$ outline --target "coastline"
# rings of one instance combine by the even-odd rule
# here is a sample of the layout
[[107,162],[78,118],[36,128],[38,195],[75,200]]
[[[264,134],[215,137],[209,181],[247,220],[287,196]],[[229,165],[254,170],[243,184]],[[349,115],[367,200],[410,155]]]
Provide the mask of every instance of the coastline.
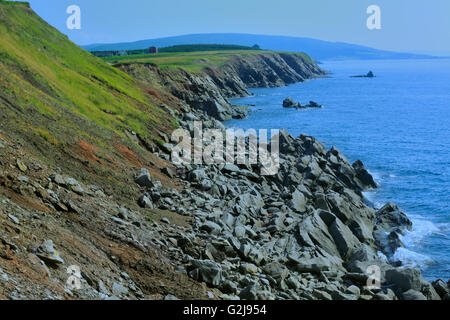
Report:
[[[205,130],[214,129],[223,135],[226,131],[223,120],[245,118],[245,108],[232,106],[228,97],[248,95],[248,88],[262,86],[272,88],[322,77],[326,74],[306,54],[258,50],[171,55],[168,61],[153,61],[159,55],[149,55],[140,63],[114,64],[116,68],[80,48],[38,16],[26,5],[0,1],[0,29],[9,31],[1,37],[0,68],[0,120],[0,299],[5,300],[387,300],[450,300],[449,283],[424,280],[419,270],[390,264],[385,260],[402,247],[401,236],[412,228],[411,221],[394,203],[388,203],[378,211],[366,205],[362,192],[378,186],[361,161],[350,162],[336,147],[329,148],[311,135],[292,136],[286,129],[279,132],[279,169],[274,175],[263,174],[264,161],[237,163],[196,164],[189,162],[175,166],[171,156],[178,141],[170,136],[175,130],[194,136],[200,132],[194,124],[199,121]],[[251,141],[244,141],[244,154],[255,153]]]
[[[440,98],[444,93],[440,90],[435,91],[436,99],[422,98],[427,83],[441,83],[443,70],[448,70],[449,63],[437,61],[368,61],[326,62],[322,67],[335,71],[334,79],[325,79],[303,85],[293,85],[287,88],[273,90],[261,89],[251,91],[256,96],[232,101],[236,104],[252,104],[259,103],[262,107],[256,108],[250,119],[241,123],[244,128],[270,126],[287,128],[296,135],[305,132],[326,142],[326,146],[336,145],[341,147],[341,151],[353,161],[361,157],[364,162],[382,184],[382,188],[371,193],[379,209],[388,201],[397,202],[409,218],[415,221],[413,232],[408,234],[404,241],[406,248],[410,250],[410,256],[401,255],[402,260],[409,265],[421,268],[425,277],[429,280],[448,277],[448,260],[444,253],[448,251],[448,224],[445,189],[448,171],[444,163],[448,148],[439,144],[448,134],[441,134],[442,126],[438,124],[439,115],[445,106]],[[302,113],[286,111],[278,115],[279,103],[286,95],[299,99],[313,99],[324,104],[327,109]],[[371,79],[351,79],[347,76],[369,68],[374,68],[381,78]],[[426,99],[433,106],[426,110],[420,107]],[[424,152],[423,148],[435,151],[433,156]],[[384,93],[384,87],[397,87]],[[412,92],[407,98],[402,94],[408,90]],[[422,125],[416,126],[421,119],[427,119]],[[230,125],[239,126],[238,121],[232,121]],[[412,79],[408,84],[403,84],[404,79]],[[381,124],[384,129],[379,130]],[[437,124],[431,127],[431,123]]]
[[[377,186],[360,161],[350,165],[342,154],[334,147],[327,153],[323,145],[312,137],[304,136],[295,139],[283,130],[280,135],[282,150],[287,161],[295,162],[295,157],[291,158],[296,152],[300,152],[297,157],[307,156],[330,157],[325,162],[331,161],[330,166],[336,166],[332,159],[337,158],[347,170],[355,170],[351,178],[344,178],[350,188],[352,196],[343,202],[329,202],[328,195],[321,184],[343,183],[334,171],[324,171],[333,176],[332,181],[316,183],[322,175],[320,165],[311,165],[311,160],[307,161],[306,171],[297,178],[290,180],[291,174],[298,176],[299,172],[286,170],[287,178],[279,177],[274,178],[280,183],[281,190],[285,187],[290,188],[291,196],[287,196],[286,208],[281,204],[282,208],[272,207],[265,205],[264,197],[254,201],[262,203],[263,207],[253,207],[254,203],[247,204],[248,199],[244,201],[244,208],[258,210],[271,209],[265,213],[270,216],[280,210],[284,214],[288,212],[289,224],[286,228],[280,220],[284,221],[286,215],[282,218],[277,214],[275,220],[261,221],[264,226],[267,222],[273,225],[275,236],[271,233],[270,237],[276,237],[276,233],[292,232],[298,244],[295,251],[301,251],[306,247],[308,254],[299,259],[286,256],[280,256],[276,263],[284,262],[292,274],[292,264],[301,263],[302,267],[296,266],[294,270],[311,275],[313,280],[319,273],[319,287],[325,273],[330,272],[338,279],[349,278],[348,273],[339,274],[344,270],[350,271],[351,286],[357,286],[360,293],[356,295],[360,298],[361,292],[365,290],[364,299],[373,294],[378,299],[391,299],[422,295],[429,299],[440,299],[439,295],[435,292],[433,286],[421,278],[419,269],[401,269],[386,262],[383,257],[392,257],[397,249],[403,246],[399,237],[406,232],[411,229],[411,221],[400,210],[396,205],[389,203],[378,211],[365,206],[362,192],[368,188]],[[226,183],[232,173],[239,175],[241,170],[247,171],[245,175],[253,177],[253,184],[262,178],[254,175],[254,168],[250,166],[222,166],[210,168],[206,167],[190,166],[183,169],[184,175],[179,176],[186,185],[196,190],[218,196],[226,196],[228,193],[210,181],[222,180]],[[265,275],[263,267],[267,262],[270,266],[274,261],[265,261],[262,254],[247,244],[242,244],[239,240],[243,238],[251,243],[257,242],[263,229],[254,232],[255,225],[250,229],[244,225],[239,225],[238,231],[232,229],[229,236],[224,236],[245,263],[237,267],[243,275],[248,274]],[[188,258],[188,273],[195,278],[221,288],[219,278],[221,265],[216,262],[224,258],[214,249],[210,248],[206,255]],[[210,242],[220,233],[228,234],[229,226],[224,225],[223,216],[212,216],[208,215],[200,218],[196,227],[200,231],[206,231],[211,234]],[[365,269],[371,265],[376,265],[380,266],[384,286],[395,288],[395,292],[390,289],[372,292],[363,285],[364,281],[357,283],[363,279],[369,279]],[[192,131],[188,121],[194,119],[212,122],[211,128],[224,129],[201,111],[191,107],[180,121],[180,126]],[[336,290],[327,293],[327,289],[318,293],[313,289],[313,294],[306,298],[329,297],[339,299],[355,299],[355,293],[345,293],[347,289]],[[256,295],[261,289],[254,285],[243,287],[240,298],[261,298]],[[248,214],[245,209],[235,207],[230,209],[239,216]],[[216,270],[217,279],[209,281],[207,274],[212,269]],[[360,203],[354,208],[347,202],[350,198]],[[306,209],[308,198],[314,200],[311,209]],[[409,285],[404,283],[404,276],[417,284]],[[230,296],[226,295],[222,298],[231,298],[239,292],[233,289]],[[319,256],[314,257],[317,252],[311,256],[310,249],[315,253],[314,248],[318,248]],[[366,216],[366,222],[361,222],[357,217]],[[312,182],[314,191],[307,191]],[[271,294],[263,290],[268,296],[264,297],[270,299]],[[289,225],[293,223],[299,223],[295,228]],[[319,190],[323,191],[320,196],[315,194]],[[317,233],[329,235],[324,238]],[[338,198],[344,196],[338,192]],[[380,257],[378,250],[384,253]],[[277,270],[284,267],[277,265]],[[326,275],[326,283],[330,283]],[[297,186],[303,191],[298,192]],[[294,295],[290,298],[300,298]],[[400,215],[401,219],[394,218]],[[338,276],[332,272],[338,272]],[[292,193],[296,194],[293,199]],[[324,244],[326,249],[322,248]]]

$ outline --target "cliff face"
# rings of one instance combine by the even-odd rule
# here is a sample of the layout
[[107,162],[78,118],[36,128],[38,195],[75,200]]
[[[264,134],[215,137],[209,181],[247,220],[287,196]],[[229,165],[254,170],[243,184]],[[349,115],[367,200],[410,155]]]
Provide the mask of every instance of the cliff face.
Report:
[[180,69],[161,69],[153,64],[125,64],[116,66],[134,77],[154,87],[161,88],[168,91],[173,95],[187,103],[192,108],[202,110],[219,120],[223,121],[243,116],[240,110],[234,110],[228,100],[228,98],[250,95],[246,88],[269,87],[279,87],[323,76],[327,74],[304,55],[293,53],[262,52],[256,55],[239,55],[233,56],[225,63],[219,67],[206,67],[202,73],[190,73]]

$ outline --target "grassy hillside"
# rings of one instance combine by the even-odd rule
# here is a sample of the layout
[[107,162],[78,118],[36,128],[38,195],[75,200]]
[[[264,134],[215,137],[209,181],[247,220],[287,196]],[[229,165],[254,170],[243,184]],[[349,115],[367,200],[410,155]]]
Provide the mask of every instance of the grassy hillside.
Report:
[[[181,68],[189,72],[201,72],[206,67],[219,67],[229,61],[234,56],[246,57],[247,56],[262,54],[271,52],[272,51],[252,50],[222,50],[220,51],[210,51],[188,52],[161,53],[157,54],[146,54],[127,56],[120,56],[108,57],[102,58],[107,62],[113,64],[146,63],[152,63],[157,65],[161,68]],[[312,62],[311,58],[305,53],[292,53],[300,56],[309,62]]]
[[122,128],[130,128],[145,135],[148,126],[158,123],[158,118],[148,104],[148,100],[143,92],[130,77],[87,53],[71,42],[63,35],[42,20],[23,4],[18,3],[0,2],[0,9],[0,66],[1,70],[0,81],[1,91],[6,93],[21,109],[35,108],[48,116],[54,116],[60,112],[62,108],[67,109],[94,121],[101,125],[120,133]]
[[50,164],[71,170],[76,174],[82,175],[87,179],[103,179],[112,180],[113,174],[120,174],[119,167],[140,166],[148,155],[142,143],[148,144],[160,140],[160,132],[171,132],[177,123],[159,107],[163,103],[154,95],[150,95],[152,91],[129,76],[80,48],[34,13],[27,3],[7,2],[1,1],[0,7],[0,136],[16,142],[32,155],[40,158]]

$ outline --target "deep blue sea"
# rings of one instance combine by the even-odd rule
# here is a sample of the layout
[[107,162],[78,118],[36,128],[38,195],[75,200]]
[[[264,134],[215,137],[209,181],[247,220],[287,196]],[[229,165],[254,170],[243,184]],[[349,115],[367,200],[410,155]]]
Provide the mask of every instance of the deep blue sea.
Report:
[[[351,61],[325,62],[320,66],[331,73],[329,78],[314,80],[276,89],[253,89],[254,96],[232,100],[235,105],[253,105],[251,115],[246,120],[234,120],[227,123],[229,127],[264,129],[287,129],[292,135],[297,136],[302,133],[315,136],[328,147],[335,146],[352,162],[360,158],[380,185],[380,189],[366,193],[367,198],[378,208],[388,201],[396,202],[414,223],[413,231],[402,238],[407,249],[400,249],[396,254],[406,265],[420,267],[425,278],[432,280],[439,278],[446,280],[450,279],[450,60],[387,60],[381,61]],[[312,100],[324,105],[325,109],[310,109],[301,111],[282,108],[282,101],[288,96],[304,104]],[[350,78],[351,75],[366,74],[370,69],[376,74],[377,78]]]

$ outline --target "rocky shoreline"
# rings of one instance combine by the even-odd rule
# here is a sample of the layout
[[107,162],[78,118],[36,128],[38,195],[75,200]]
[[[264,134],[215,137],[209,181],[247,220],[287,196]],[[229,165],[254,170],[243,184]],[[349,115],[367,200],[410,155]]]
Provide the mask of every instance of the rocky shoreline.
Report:
[[[450,298],[447,285],[443,286],[441,281],[430,284],[420,276],[420,270],[402,267],[388,262],[398,248],[403,246],[398,235],[411,228],[412,223],[394,204],[389,203],[378,211],[366,205],[362,192],[377,185],[360,160],[352,164],[334,147],[328,150],[313,137],[303,135],[295,139],[284,130],[280,134],[281,169],[275,177],[258,175],[258,166],[242,165],[183,166],[177,168],[177,176],[183,181],[184,189],[181,195],[168,198],[161,197],[159,187],[140,183],[147,199],[146,206],[175,210],[194,219],[192,232],[179,236],[176,240],[182,257],[180,271],[221,291],[223,299],[319,299],[370,300],[421,299],[437,300]],[[181,116],[180,125],[192,131],[189,121],[194,119],[209,124],[210,128],[226,130],[220,123],[198,110],[185,110],[189,112]],[[369,266],[377,266],[380,271],[381,286],[377,288],[367,288]],[[135,181],[151,181],[151,176],[142,171]]]
[[245,112],[238,108],[234,108],[227,99],[251,95],[246,88],[263,87],[267,88],[283,86],[325,76],[327,73],[311,61],[307,61],[303,56],[292,53],[286,53],[269,52],[244,57],[234,56],[226,63],[218,68],[206,67],[202,73],[188,72],[182,69],[161,69],[157,66],[152,64],[139,63],[121,64],[116,67],[146,84],[169,93],[193,109],[202,110],[208,115],[222,121],[226,121],[235,118],[241,118],[245,116]]
[[[174,167],[170,164],[171,145],[168,135],[156,148],[148,165],[129,167],[127,183],[134,192],[128,205],[118,198],[118,192],[107,191],[102,187],[73,179],[70,172],[49,167],[23,150],[17,142],[8,140],[0,131],[0,184],[4,197],[0,201],[0,299],[235,299],[354,300],[450,300],[448,283],[438,280],[431,284],[422,278],[418,269],[399,268],[398,263],[388,263],[397,248],[403,246],[398,235],[411,228],[411,221],[393,204],[388,204],[378,211],[366,205],[362,191],[378,187],[360,160],[352,164],[334,147],[328,150],[313,137],[304,135],[295,138],[283,129],[280,133],[280,170],[273,176],[260,175],[260,165],[186,165]],[[183,106],[179,109],[163,106],[165,110],[178,120],[179,126],[194,134],[194,121],[201,121],[204,129],[226,130],[220,121],[232,116],[227,98],[245,90],[245,84],[261,85],[259,81],[237,78],[222,88],[210,75],[192,75],[181,70],[164,72],[152,65],[126,66],[135,77],[139,68],[140,80],[156,82],[174,95]],[[67,267],[75,265],[81,269],[79,280],[83,289],[75,289],[67,285]],[[290,72],[291,67],[277,73],[276,81],[267,82],[267,86],[299,81],[298,77],[279,76]],[[380,271],[380,287],[368,287],[369,269],[375,265]],[[215,113],[219,99],[224,100],[225,112]],[[252,63],[240,61],[226,68],[234,69]],[[205,106],[196,104],[198,92],[202,92]],[[319,77],[322,71],[309,73],[309,77]],[[257,62],[265,66],[269,64],[267,58]],[[273,74],[274,65],[266,74]]]

